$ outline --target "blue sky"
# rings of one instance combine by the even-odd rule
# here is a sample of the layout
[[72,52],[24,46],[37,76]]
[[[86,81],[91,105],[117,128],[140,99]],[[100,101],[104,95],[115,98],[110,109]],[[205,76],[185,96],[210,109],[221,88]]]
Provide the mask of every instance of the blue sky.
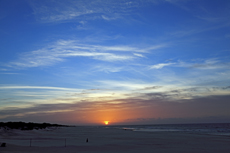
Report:
[[105,119],[115,124],[123,123],[132,124],[194,122],[230,122],[229,108],[230,90],[230,2],[226,0],[110,0],[103,1],[99,0],[0,0],[0,48],[1,52],[0,61],[0,121],[15,120],[79,124],[98,124]]

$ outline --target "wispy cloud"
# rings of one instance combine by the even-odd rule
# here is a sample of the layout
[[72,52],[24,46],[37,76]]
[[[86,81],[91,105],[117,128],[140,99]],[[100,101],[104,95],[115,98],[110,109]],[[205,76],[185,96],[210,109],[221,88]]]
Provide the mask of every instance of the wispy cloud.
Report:
[[224,22],[226,23],[219,24],[215,25],[217,24],[211,25],[204,25],[201,27],[200,25],[196,27],[197,26],[190,27],[188,26],[181,30],[178,30],[173,32],[172,31],[170,35],[178,37],[182,37],[189,36],[193,35],[198,34],[209,31],[213,31],[218,29],[225,28],[230,26],[230,22]]
[[149,66],[151,70],[152,69],[161,69],[167,66],[180,67],[189,68],[209,70],[220,69],[230,69],[230,63],[228,61],[226,62],[223,60],[222,60],[215,58],[209,58],[211,59],[206,59],[192,60],[184,62],[184,61],[179,60],[172,63],[161,63]]
[[0,68],[0,71],[8,71],[8,69],[2,68]]
[[136,56],[141,57],[146,57],[144,55],[137,53],[132,53]]
[[[10,62],[8,65],[10,67],[20,68],[24,68],[44,66],[48,66],[56,64],[56,63],[65,61],[67,58],[72,57],[86,57],[98,60],[109,62],[124,61],[128,61],[144,57],[143,53],[147,53],[151,50],[157,49],[161,47],[165,47],[165,45],[158,46],[160,45],[144,48],[140,48],[128,46],[106,46],[98,45],[82,44],[78,41],[74,40],[61,40],[54,43],[54,44],[41,49],[21,54],[19,59],[15,61]],[[141,54],[137,52],[141,52],[143,54]]]
[[162,69],[164,67],[169,66],[175,63],[161,63],[154,65],[150,66],[150,69]]
[[[43,22],[62,22],[79,19],[83,18],[86,20],[103,19],[108,21],[113,20],[124,17],[126,15],[130,14],[130,12],[132,12],[137,8],[141,6],[140,4],[143,4],[142,1],[136,0],[131,2],[127,0],[123,1],[113,1],[109,0],[105,2],[100,0],[96,0],[92,1],[88,0],[87,1],[77,0],[79,1],[71,0],[67,0],[64,2],[60,0],[55,0],[57,1],[48,1],[42,2],[38,1],[34,2],[34,1],[30,2],[31,5],[34,11],[34,13],[38,19],[39,20]],[[155,1],[148,1],[148,3],[152,3]]]
[[230,69],[230,63],[226,62],[222,62],[218,60],[214,59],[212,59],[204,61],[204,63],[197,63],[192,65],[193,68],[204,69]]
[[97,71],[102,72],[110,73],[113,72],[111,73],[117,72],[119,72],[125,69],[122,67],[118,67],[106,65],[96,65],[98,66],[94,66],[92,69],[92,71],[96,71],[99,72]]
[[104,81],[98,81],[101,85],[107,87],[111,89],[115,89],[127,91],[134,90],[142,89],[146,87],[149,87],[149,83],[145,83],[139,80],[135,80],[123,81],[107,80],[102,80]]
[[8,89],[39,89],[54,90],[69,90],[67,91],[72,90],[74,89],[69,88],[54,87],[44,86],[0,86],[0,90],[5,89],[3,90]]
[[175,66],[181,67],[185,67],[189,68],[209,70],[220,69],[229,69],[230,64],[227,60],[226,62],[222,60],[220,60],[216,58],[212,58],[210,59],[203,59],[187,62],[180,61],[177,63],[175,63]]
[[111,17],[109,17],[105,15],[100,16],[105,20],[109,21],[119,19],[117,18],[121,18],[119,16],[115,17],[117,16]]
[[84,3],[81,1],[76,1],[68,0],[64,2],[57,0],[59,1],[50,1],[42,2],[38,1],[34,2],[35,1],[30,1],[30,3],[34,11],[34,13],[38,19],[39,20],[43,22],[61,22],[71,20],[80,16],[86,15],[100,12],[95,9],[92,9],[95,7],[90,7],[90,4],[88,3]]
[[[88,118],[93,118],[93,116],[99,116],[96,112],[104,112],[109,111],[111,115],[111,113],[116,112],[116,116],[119,116],[119,120],[111,119],[114,122],[126,122],[131,119],[136,121],[139,118],[150,118],[155,119],[160,118],[177,118],[182,116],[186,118],[191,117],[197,117],[197,115],[204,117],[210,115],[214,116],[229,115],[229,95],[223,96],[215,96],[215,95],[204,97],[197,97],[193,99],[176,99],[168,101],[167,96],[161,93],[150,93],[146,94],[137,94],[131,98],[116,98],[112,100],[103,101],[92,99],[89,101],[78,102],[74,102],[74,99],[65,99],[67,103],[59,103],[57,100],[56,103],[50,104],[36,104],[25,107],[15,107],[1,108],[0,115],[1,119],[34,119],[34,117],[40,117],[43,121],[52,116],[59,116],[63,119],[72,116],[76,117],[77,116],[84,116]],[[86,122],[85,117],[80,120],[78,118],[78,123],[84,121]],[[141,98],[145,96],[149,97],[147,99]],[[146,110],[153,110],[150,112]],[[216,101],[217,98],[220,101]],[[100,116],[98,120],[101,120]]]

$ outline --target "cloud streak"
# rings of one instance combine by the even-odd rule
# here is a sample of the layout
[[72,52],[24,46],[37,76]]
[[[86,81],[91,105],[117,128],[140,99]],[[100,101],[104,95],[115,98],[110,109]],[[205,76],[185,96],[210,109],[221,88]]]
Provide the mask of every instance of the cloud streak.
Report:
[[[76,1],[72,0],[67,0],[64,2],[60,0],[56,0],[58,1],[44,2],[36,1],[35,3],[34,1],[30,2],[31,7],[32,6],[34,13],[40,22],[53,23],[64,22],[72,20],[76,20],[80,18],[83,18],[87,20],[103,19],[104,20],[109,21],[118,19],[128,15],[143,4],[141,0],[136,0],[131,2],[127,0],[123,1],[120,0],[116,1],[109,0],[105,2],[100,0],[93,0],[95,1],[89,0],[80,0]],[[151,3],[155,2],[155,0],[153,1],[149,1],[146,3]]]
[[[16,61],[11,62],[7,65],[10,67],[20,68],[24,68],[44,66],[50,66],[56,64],[56,63],[65,61],[67,58],[74,57],[86,57],[91,58],[95,60],[97,60],[109,62],[126,61],[130,61],[135,59],[144,57],[142,53],[147,53],[151,50],[157,49],[161,47],[165,47],[165,45],[157,46],[153,46],[149,48],[141,48],[126,46],[106,46],[96,45],[82,44],[75,40],[61,40],[59,41],[58,41],[54,44],[44,48],[37,50],[21,54],[20,58]],[[138,53],[141,52],[142,54],[140,54]]]
[[[87,123],[87,119],[93,119],[89,122],[93,123],[93,120],[101,120],[108,110],[110,113],[109,118],[113,112],[119,113],[114,116],[119,116],[119,119],[114,118],[110,118],[112,122],[123,123],[143,123],[145,122],[139,119],[142,118],[147,121],[145,123],[150,123],[150,119],[152,124],[154,120],[158,120],[160,117],[162,120],[171,121],[176,120],[180,118],[185,121],[185,119],[193,118],[196,122],[201,118],[206,118],[212,116],[218,118],[229,116],[229,103],[230,95],[226,96],[211,96],[199,98],[191,99],[184,99],[178,102],[173,100],[169,101],[163,99],[158,97],[151,97],[151,99],[142,99],[137,96],[132,98],[124,99],[115,99],[111,101],[95,101],[73,102],[71,99],[68,103],[44,104],[37,104],[29,107],[23,108],[16,108],[18,107],[1,109],[0,114],[0,119],[5,120],[13,118],[15,119],[32,120],[37,116],[41,119],[45,120],[51,116],[60,116],[62,120],[68,116],[75,116],[80,124],[82,122]],[[77,118],[79,117],[83,118],[80,120]],[[221,101],[216,101],[217,98]],[[121,116],[117,115],[121,113]],[[94,118],[96,116],[99,118]],[[83,116],[87,118],[81,117]],[[72,120],[73,122],[76,120]]]
[[150,69],[161,69],[168,66],[175,67],[189,68],[205,70],[211,70],[226,69],[230,69],[230,63],[220,59],[215,58],[211,58],[209,59],[205,59],[191,60],[186,62],[179,60],[177,62],[169,63],[161,63],[150,66],[149,65]]
[[7,89],[11,90],[18,89],[38,89],[53,90],[67,90],[68,91],[73,90],[75,89],[67,88],[55,87],[41,86],[0,86],[0,90],[4,90]]
[[164,67],[169,66],[175,63],[161,63],[154,65],[150,66],[150,69],[162,69]]

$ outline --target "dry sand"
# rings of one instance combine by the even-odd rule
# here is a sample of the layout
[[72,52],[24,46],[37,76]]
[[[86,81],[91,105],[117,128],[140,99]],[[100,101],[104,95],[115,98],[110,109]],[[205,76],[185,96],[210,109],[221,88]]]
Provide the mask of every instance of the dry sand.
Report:
[[[76,153],[80,152],[91,153],[102,153],[104,152],[113,153],[117,152],[122,153],[218,153],[230,153],[230,136],[212,135],[206,135],[190,133],[178,132],[139,132],[127,130],[115,129],[111,128],[93,127],[78,127],[74,128],[63,128],[51,131],[35,131],[37,130],[29,131],[24,131],[14,130],[10,132],[0,131],[0,142],[6,142],[7,147],[0,147],[0,153],[70,153]],[[29,138],[32,138],[32,147],[30,147]],[[87,144],[86,142],[87,137],[89,141]],[[66,140],[66,148],[65,145],[65,138]],[[15,139],[21,139],[16,141]]]

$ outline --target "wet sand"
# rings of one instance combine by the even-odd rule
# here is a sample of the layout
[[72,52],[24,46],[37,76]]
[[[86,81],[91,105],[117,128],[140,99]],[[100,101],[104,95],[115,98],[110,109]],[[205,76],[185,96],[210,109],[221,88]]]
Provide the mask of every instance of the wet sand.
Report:
[[[6,142],[6,147],[0,147],[0,153],[53,153],[51,152],[58,153],[75,153],[79,152],[92,153],[99,153],[103,152],[107,153],[154,153],[152,152],[161,153],[214,153],[218,152],[225,153],[230,153],[230,136],[217,135],[197,134],[192,133],[176,132],[140,132],[128,130],[116,129],[112,128],[92,127],[78,127],[76,128],[65,128],[52,131],[15,131],[8,133],[2,133],[5,131],[0,131],[0,142]],[[26,139],[19,142],[23,141],[23,143],[14,142],[13,139]],[[26,138],[32,138],[32,147],[29,146],[29,139]],[[53,139],[59,139],[56,143]],[[85,141],[88,137],[88,143]],[[45,140],[41,140],[42,137]]]

